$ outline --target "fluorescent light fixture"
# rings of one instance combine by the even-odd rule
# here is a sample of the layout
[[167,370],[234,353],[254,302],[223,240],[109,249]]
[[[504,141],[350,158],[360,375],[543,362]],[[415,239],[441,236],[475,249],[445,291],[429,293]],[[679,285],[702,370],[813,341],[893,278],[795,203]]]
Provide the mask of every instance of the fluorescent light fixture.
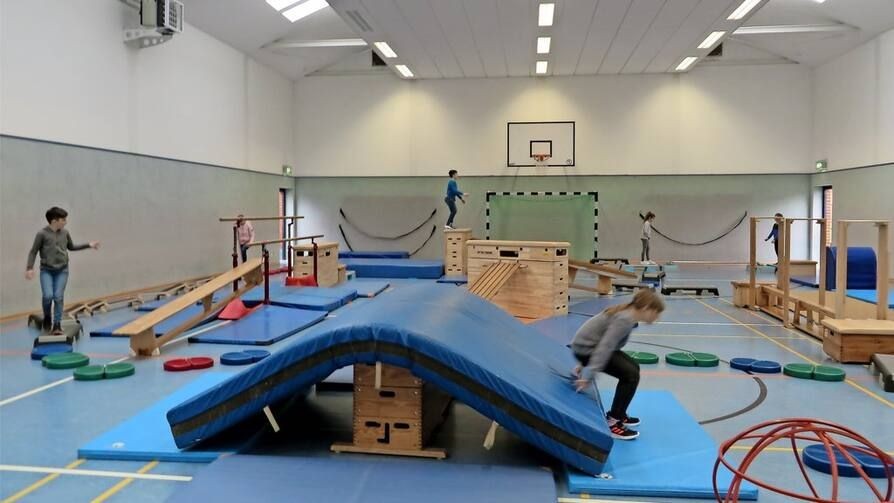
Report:
[[813,0],[817,3],[821,4],[825,2],[825,0]]
[[328,6],[327,0],[305,0],[305,1],[287,10],[282,13],[289,21],[293,23],[318,11]]
[[675,71],[684,71],[688,69],[691,65],[697,61],[697,57],[690,56],[683,59],[683,61],[676,67]]
[[555,3],[541,3],[539,5],[538,26],[544,27],[545,26],[552,26],[553,22],[555,7]]
[[744,0],[740,6],[726,19],[731,20],[739,20],[745,17],[761,0]]
[[266,0],[267,3],[276,10],[280,11],[287,7],[288,7],[298,2],[300,0]]
[[538,74],[546,74],[548,70],[548,61],[542,60],[541,61],[537,61],[535,67],[535,72]]
[[547,54],[550,52],[551,42],[551,37],[538,37],[537,42],[537,54]]
[[702,43],[698,45],[698,49],[706,49],[711,48],[714,44],[727,33],[724,31],[714,31],[704,39]]
[[410,69],[405,65],[400,64],[402,65],[395,65],[395,68],[401,73],[403,77],[408,78],[412,78],[415,76],[414,75]]
[[393,50],[386,42],[375,42],[374,45],[384,57],[389,58],[396,58],[397,54]]

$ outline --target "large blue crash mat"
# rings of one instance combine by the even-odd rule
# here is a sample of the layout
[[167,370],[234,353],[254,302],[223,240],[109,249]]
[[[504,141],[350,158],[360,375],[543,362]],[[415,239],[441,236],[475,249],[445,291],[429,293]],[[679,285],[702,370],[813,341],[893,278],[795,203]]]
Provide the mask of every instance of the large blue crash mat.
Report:
[[541,335],[491,303],[454,286],[422,283],[395,290],[373,302],[362,304],[304,332],[303,336],[278,352],[206,392],[173,408],[167,415],[177,445],[184,449],[215,435],[246,418],[258,414],[267,405],[279,403],[317,383],[339,368],[359,363],[383,363],[407,368],[415,375],[442,389],[532,444],[586,473],[599,474],[613,444],[601,407],[593,398],[577,393],[565,375],[576,364],[567,347]]
[[348,258],[339,260],[346,265],[347,270],[354,270],[358,278],[402,278],[439,279],[443,274],[444,265],[442,261],[407,259],[380,259],[358,258]]

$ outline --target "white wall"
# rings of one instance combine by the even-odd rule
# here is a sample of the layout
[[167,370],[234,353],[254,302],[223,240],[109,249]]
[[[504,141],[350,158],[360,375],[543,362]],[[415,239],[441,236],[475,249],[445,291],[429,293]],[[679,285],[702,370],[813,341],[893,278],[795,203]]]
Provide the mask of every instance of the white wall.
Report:
[[281,164],[291,162],[291,82],[232,48],[187,24],[183,33],[161,46],[141,50],[129,48],[123,42],[123,27],[138,24],[138,13],[116,0],[3,0],[0,15],[0,107],[0,133],[275,173],[281,173]]
[[829,169],[834,170],[885,163],[894,161],[894,80],[894,29],[814,70],[814,106],[815,110],[814,159],[828,159]]
[[[812,168],[811,152],[810,71],[795,65],[697,68],[686,75],[607,76],[539,79],[469,79],[402,81],[391,75],[310,77],[295,82],[295,125],[296,173],[300,176],[405,176],[442,175],[452,167],[467,175],[564,174],[649,174],[778,173],[807,172]],[[511,121],[547,121],[552,120],[576,120],[576,167],[550,169],[548,173],[537,173],[534,168],[506,168],[506,122]]]

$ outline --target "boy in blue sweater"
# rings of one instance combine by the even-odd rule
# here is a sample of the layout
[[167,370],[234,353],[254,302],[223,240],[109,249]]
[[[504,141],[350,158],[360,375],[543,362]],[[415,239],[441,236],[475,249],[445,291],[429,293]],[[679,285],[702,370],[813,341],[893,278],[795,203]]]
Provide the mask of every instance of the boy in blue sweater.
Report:
[[448,219],[445,225],[445,229],[453,229],[453,223],[457,210],[455,202],[457,198],[464,204],[466,203],[462,196],[467,196],[470,194],[459,191],[457,183],[458,175],[457,170],[449,170],[448,174],[449,178],[445,200],[450,212]]

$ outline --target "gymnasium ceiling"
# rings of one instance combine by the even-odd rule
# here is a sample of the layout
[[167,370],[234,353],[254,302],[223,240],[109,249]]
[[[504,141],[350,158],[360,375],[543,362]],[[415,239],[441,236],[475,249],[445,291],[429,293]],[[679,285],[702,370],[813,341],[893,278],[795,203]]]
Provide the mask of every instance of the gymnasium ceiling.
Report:
[[[292,24],[264,0],[185,0],[187,22],[294,79],[307,75],[383,72],[389,68],[372,68],[369,43],[386,41],[399,57],[387,60],[389,65],[406,64],[418,78],[535,76],[535,62],[542,59],[549,62],[547,75],[633,74],[673,72],[685,56],[699,56],[698,65],[732,65],[778,63],[819,65],[894,27],[894,0],[761,0],[749,15],[738,21],[726,20],[743,0],[329,0],[330,5]],[[725,31],[723,57],[705,58],[710,49],[696,49],[711,31]],[[538,4],[553,1],[556,6],[553,27],[538,27]],[[535,53],[538,36],[551,36],[550,53],[544,57]],[[356,45],[317,47],[348,42]]]

